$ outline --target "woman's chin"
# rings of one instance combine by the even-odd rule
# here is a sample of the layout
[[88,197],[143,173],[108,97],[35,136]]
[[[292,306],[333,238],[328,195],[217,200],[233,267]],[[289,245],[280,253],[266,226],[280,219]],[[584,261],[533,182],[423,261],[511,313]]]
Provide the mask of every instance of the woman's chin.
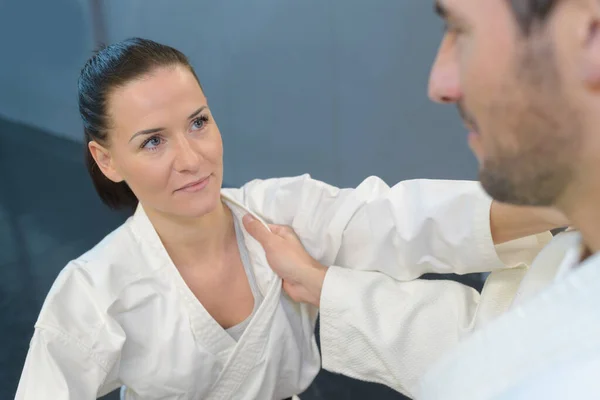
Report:
[[218,193],[218,196],[201,196],[204,198],[197,199],[194,201],[190,201],[182,204],[173,211],[182,217],[193,218],[199,218],[212,213],[221,205],[220,197],[220,193]]

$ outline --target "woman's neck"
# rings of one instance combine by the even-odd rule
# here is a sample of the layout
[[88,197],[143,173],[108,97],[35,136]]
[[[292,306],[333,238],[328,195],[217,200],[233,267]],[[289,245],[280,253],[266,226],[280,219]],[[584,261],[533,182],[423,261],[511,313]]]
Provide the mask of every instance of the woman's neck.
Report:
[[235,234],[232,212],[221,200],[215,209],[210,213],[198,218],[180,218],[150,210],[146,211],[148,216],[173,262],[179,268],[193,268],[199,265],[211,264],[222,257]]

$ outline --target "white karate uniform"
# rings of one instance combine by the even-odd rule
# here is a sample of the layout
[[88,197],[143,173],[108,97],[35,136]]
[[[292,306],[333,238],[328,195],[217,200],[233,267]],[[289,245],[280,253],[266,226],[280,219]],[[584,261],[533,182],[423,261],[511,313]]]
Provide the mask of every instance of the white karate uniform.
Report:
[[[282,291],[280,279],[269,269],[262,247],[241,228],[239,232],[262,301],[237,341],[210,316],[179,275],[141,205],[130,219],[91,250],[69,264],[58,277],[46,299],[38,319],[16,396],[17,400],[90,400],[125,385],[126,400],[145,399],[283,399],[306,390],[320,369],[320,360],[313,333],[317,310],[310,305],[293,303]],[[347,322],[362,318],[366,334],[377,332],[366,312],[378,309],[386,299],[374,288],[379,282],[401,292],[401,300],[386,306],[397,329],[380,340],[398,343],[397,356],[405,354],[412,369],[399,372],[400,384],[410,381],[451,346],[471,327],[478,301],[474,290],[452,282],[406,282],[428,272],[474,272],[506,268],[492,243],[489,224],[490,200],[475,182],[430,181],[426,180],[407,181],[390,188],[377,178],[368,178],[357,189],[339,189],[314,180],[307,176],[253,181],[238,189],[223,189],[222,197],[239,223],[244,214],[250,211],[267,222],[289,225],[295,229],[309,253],[324,264],[357,268],[354,272],[334,266],[327,274],[323,295],[322,340],[326,365],[335,370],[334,354],[345,340],[338,316]],[[529,238],[503,252],[510,267],[527,261],[539,246],[538,239]],[[387,276],[371,271],[384,271]]]
[[523,281],[513,305],[508,312],[475,333],[457,348],[450,352],[426,374],[420,383],[418,400],[508,400],[541,399],[548,400],[579,399],[583,400],[600,398],[600,254],[595,254],[580,264],[582,252],[579,232],[569,232],[558,236],[540,254]]

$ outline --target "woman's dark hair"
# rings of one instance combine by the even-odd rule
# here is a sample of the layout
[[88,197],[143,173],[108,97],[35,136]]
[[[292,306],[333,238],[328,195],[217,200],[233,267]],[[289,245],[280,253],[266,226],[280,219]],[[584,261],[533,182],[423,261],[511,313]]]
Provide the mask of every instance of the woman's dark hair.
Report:
[[105,145],[109,143],[108,131],[110,123],[107,113],[109,94],[115,89],[123,86],[131,81],[151,72],[156,68],[180,65],[188,67],[200,85],[200,83],[186,56],[179,51],[169,46],[163,45],[150,40],[138,38],[131,38],[121,42],[100,48],[86,63],[81,72],[78,82],[78,91],[79,111],[83,122],[85,139],[84,146],[86,165],[96,190],[103,202],[111,208],[116,209],[136,207],[138,200],[129,187],[125,182],[116,183],[108,179],[99,168],[91,154],[87,145],[91,140]]

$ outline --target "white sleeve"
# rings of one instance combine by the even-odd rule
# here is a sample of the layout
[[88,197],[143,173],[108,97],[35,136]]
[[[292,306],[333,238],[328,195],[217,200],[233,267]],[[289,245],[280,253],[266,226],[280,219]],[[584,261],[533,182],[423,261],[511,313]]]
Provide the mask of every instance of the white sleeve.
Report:
[[268,222],[291,226],[299,236],[308,252],[325,265],[339,265],[356,269],[380,271],[399,280],[412,280],[426,273],[465,273],[491,271],[530,263],[551,236],[547,233],[518,240],[496,248],[491,237],[490,220],[491,199],[481,188],[477,181],[415,180],[401,182],[391,188],[376,176],[366,179],[355,189],[339,189],[304,175],[299,177],[252,181],[240,189],[227,190]]
[[67,334],[53,329],[43,329],[37,328],[31,342],[17,391],[15,400],[89,400],[98,398],[98,392],[107,375],[107,367],[88,350]]
[[118,365],[125,336],[123,330],[116,321],[103,312],[102,296],[97,292],[87,277],[85,269],[72,262],[58,276],[45,300],[35,326],[35,330],[26,359],[15,400],[82,400],[95,399],[119,387],[117,379]]
[[328,269],[321,296],[321,343],[324,368],[359,379],[382,383],[404,393],[411,394],[417,380],[439,356],[457,344],[475,326],[480,296],[475,290],[455,282],[414,280],[426,273],[464,273],[494,271],[530,264],[551,237],[550,233],[532,236],[494,247],[490,226],[491,198],[482,190],[478,182],[460,181],[422,180],[404,181],[390,188],[379,178],[369,177],[355,189],[339,189],[306,176],[250,182],[237,192],[238,199],[268,222],[292,226],[309,253],[325,265],[336,265]]
[[381,383],[409,396],[414,395],[417,382],[426,371],[442,354],[458,344],[459,340],[470,330],[478,306],[479,294],[472,288],[450,281],[415,280],[410,282],[400,282],[378,272],[352,270],[338,267],[330,267],[326,275],[321,298],[320,317],[320,336],[323,368],[338,373],[360,380]]

